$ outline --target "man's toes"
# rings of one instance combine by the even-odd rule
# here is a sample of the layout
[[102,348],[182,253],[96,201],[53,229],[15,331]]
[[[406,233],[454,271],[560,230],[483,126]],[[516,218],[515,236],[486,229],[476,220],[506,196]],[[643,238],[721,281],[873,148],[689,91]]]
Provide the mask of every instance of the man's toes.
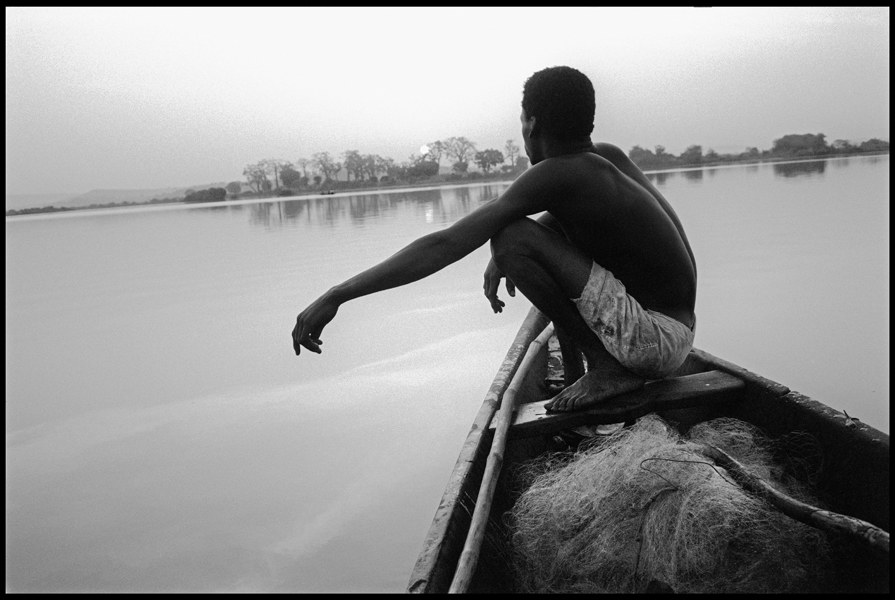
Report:
[[564,400],[564,402],[562,406],[562,410],[566,411],[570,411],[573,410],[575,400],[574,397],[569,397]]
[[561,411],[565,409],[567,398],[563,397],[557,396],[545,407],[551,411]]

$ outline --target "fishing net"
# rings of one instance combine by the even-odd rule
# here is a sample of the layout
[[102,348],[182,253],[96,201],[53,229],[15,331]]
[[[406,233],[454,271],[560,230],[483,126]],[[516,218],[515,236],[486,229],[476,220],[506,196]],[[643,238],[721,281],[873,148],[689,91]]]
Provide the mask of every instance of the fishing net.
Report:
[[720,419],[694,426],[684,438],[657,416],[651,415],[568,458],[540,460],[525,466],[524,478],[531,482],[509,515],[516,578],[523,592],[643,592],[665,584],[678,593],[735,593],[806,592],[819,586],[827,547],[823,533],[785,516],[762,500],[743,491],[728,474],[696,451],[696,444],[711,444],[727,452],[757,475],[794,498],[817,505],[816,501],[776,464],[769,444],[753,426],[733,419]]

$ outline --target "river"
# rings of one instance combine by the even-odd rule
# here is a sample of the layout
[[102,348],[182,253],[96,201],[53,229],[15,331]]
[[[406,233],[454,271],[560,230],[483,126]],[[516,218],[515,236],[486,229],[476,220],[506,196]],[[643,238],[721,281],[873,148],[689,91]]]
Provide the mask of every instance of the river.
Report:
[[[290,333],[297,313],[327,288],[384,258],[421,235],[445,227],[505,189],[505,183],[265,201],[240,201],[224,206],[167,206],[8,217],[6,221],[6,337],[7,591],[248,592],[402,592],[469,426],[529,305],[520,294],[497,316],[482,295],[481,275],[489,257],[487,246],[424,281],[347,303],[323,333],[323,355],[292,353]],[[677,171],[650,176],[679,213],[695,253],[699,277],[696,346],[815,398],[888,433],[889,389],[889,157],[881,156]]]

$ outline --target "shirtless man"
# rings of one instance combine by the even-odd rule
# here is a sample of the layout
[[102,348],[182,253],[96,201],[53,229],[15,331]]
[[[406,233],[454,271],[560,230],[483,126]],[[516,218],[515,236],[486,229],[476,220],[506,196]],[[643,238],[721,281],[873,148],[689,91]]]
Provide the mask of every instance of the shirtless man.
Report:
[[[330,289],[300,314],[292,334],[296,355],[304,348],[319,354],[321,333],[343,302],[424,278],[462,258],[490,240],[492,256],[484,274],[484,292],[496,314],[505,306],[496,293],[503,277],[511,297],[517,288],[554,323],[560,340],[567,386],[546,407],[554,411],[578,410],[642,386],[646,380],[664,378],[683,362],[692,345],[695,324],[696,270],[694,258],[680,221],[667,201],[618,147],[590,141],[595,111],[594,87],[586,76],[570,67],[554,67],[537,72],[524,84],[521,119],[524,146],[532,165],[498,198],[478,208],[448,228],[421,237],[381,263]],[[526,217],[542,213],[536,221]],[[587,359],[586,373],[581,354]]]

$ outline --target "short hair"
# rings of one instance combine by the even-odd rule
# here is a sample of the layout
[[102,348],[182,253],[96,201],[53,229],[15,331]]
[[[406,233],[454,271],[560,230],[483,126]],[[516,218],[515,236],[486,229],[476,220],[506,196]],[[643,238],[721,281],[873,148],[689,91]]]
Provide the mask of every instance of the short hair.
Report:
[[595,94],[593,86],[588,77],[576,69],[565,66],[557,66],[538,71],[526,80],[523,88],[522,107],[528,117],[535,116],[542,133],[563,141],[569,141],[589,137],[593,130],[595,111]]

